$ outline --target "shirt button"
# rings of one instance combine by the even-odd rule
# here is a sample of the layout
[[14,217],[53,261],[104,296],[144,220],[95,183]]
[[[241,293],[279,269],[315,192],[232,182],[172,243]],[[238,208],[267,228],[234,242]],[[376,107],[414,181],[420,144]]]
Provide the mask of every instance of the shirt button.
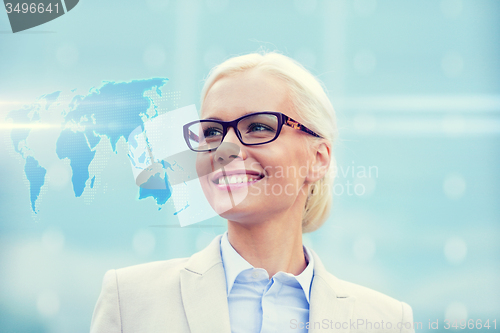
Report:
[[259,272],[257,271],[253,271],[252,276],[252,278],[257,279],[259,276]]

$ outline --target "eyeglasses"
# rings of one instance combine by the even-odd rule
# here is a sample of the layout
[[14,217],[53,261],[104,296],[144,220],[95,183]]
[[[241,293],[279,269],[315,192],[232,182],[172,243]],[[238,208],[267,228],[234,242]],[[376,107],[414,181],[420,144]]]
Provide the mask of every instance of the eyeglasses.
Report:
[[183,126],[183,131],[185,140],[189,148],[196,152],[204,152],[214,150],[220,146],[226,135],[229,127],[232,127],[241,143],[245,145],[259,145],[271,142],[277,139],[284,124],[295,129],[300,130],[316,137],[321,137],[321,136],[289,117],[279,112],[265,111],[247,114],[239,118],[232,121],[223,121],[211,119],[207,119],[199,120],[188,123]]

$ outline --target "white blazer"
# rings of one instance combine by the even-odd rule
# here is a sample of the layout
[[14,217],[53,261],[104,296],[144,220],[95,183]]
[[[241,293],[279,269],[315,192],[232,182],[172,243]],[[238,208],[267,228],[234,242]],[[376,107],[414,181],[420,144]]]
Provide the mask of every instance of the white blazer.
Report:
[[[220,240],[221,236],[217,236],[208,247],[189,258],[176,259],[155,262],[109,271],[105,274],[101,293],[94,310],[91,326],[91,333],[227,333],[231,332],[229,317],[225,275],[220,252]],[[415,332],[410,326],[413,321],[412,311],[409,305],[367,288],[341,280],[326,271],[317,254],[311,251],[314,258],[314,275],[311,288],[309,322],[309,332],[315,333],[332,332]],[[291,321],[292,328],[308,324]],[[391,322],[392,329],[387,328]]]

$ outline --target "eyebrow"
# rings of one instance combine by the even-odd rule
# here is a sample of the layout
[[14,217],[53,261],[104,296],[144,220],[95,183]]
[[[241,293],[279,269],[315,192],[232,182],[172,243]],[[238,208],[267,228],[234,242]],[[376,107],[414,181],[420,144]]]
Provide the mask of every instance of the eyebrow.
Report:
[[222,121],[222,119],[217,117],[210,117],[208,118],[201,118],[201,120],[217,120]]
[[[215,116],[207,118],[201,118],[201,120],[215,120],[224,121],[220,118]],[[258,111],[248,111],[246,112],[242,115],[240,117],[236,117],[239,118],[248,114],[256,112],[260,112]]]

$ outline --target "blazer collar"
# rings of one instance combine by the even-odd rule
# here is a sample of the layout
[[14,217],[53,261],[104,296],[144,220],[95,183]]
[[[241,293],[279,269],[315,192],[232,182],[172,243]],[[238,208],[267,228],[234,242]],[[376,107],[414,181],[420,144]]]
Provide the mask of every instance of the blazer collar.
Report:
[[191,333],[201,333],[210,332],[231,333],[227,297],[225,276],[220,253],[220,234],[203,250],[193,255],[187,262],[184,269],[180,272],[180,280],[182,300]]
[[[326,270],[317,254],[312,250],[310,250],[314,257],[315,264],[314,269],[314,277],[311,289],[311,297],[309,317],[310,328],[309,333],[342,332],[346,333],[350,331],[350,322],[352,317],[355,300],[355,297],[349,295],[343,286],[343,281],[337,278]],[[324,327],[325,321],[329,324]],[[335,326],[336,323],[340,323],[340,326]]]
[[[203,250],[193,255],[187,262],[180,275],[182,299],[189,326],[192,333],[205,332],[210,331],[224,333],[231,333],[227,297],[226,279],[221,257],[220,246],[221,235],[219,235]],[[328,272],[317,255],[313,250],[308,249],[314,258],[314,277],[312,283],[311,290],[309,320],[310,324],[309,333],[342,332],[349,332],[349,323],[352,317],[355,300],[355,297],[349,295],[343,286],[343,282]],[[325,320],[332,324],[328,329],[321,327]],[[337,321],[346,328],[334,329]]]

